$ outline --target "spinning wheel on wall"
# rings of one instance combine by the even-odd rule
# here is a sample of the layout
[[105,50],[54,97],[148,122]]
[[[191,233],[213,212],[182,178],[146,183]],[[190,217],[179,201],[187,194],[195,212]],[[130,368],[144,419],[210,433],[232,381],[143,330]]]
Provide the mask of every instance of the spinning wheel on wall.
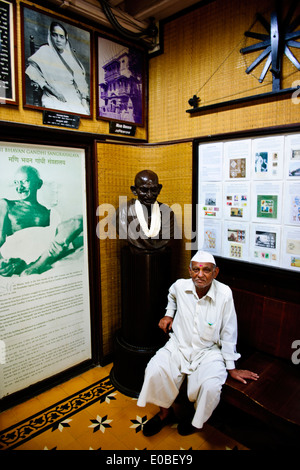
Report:
[[241,49],[241,54],[247,54],[262,50],[258,57],[252,62],[246,70],[247,75],[251,72],[261,63],[265,61],[263,69],[259,78],[259,82],[262,83],[269,69],[272,74],[272,92],[280,91],[280,86],[282,67],[282,60],[285,55],[293,65],[300,71],[300,64],[298,60],[294,55],[290,48],[295,48],[300,49],[300,42],[296,41],[300,36],[300,30],[295,30],[300,23],[300,15],[293,18],[298,2],[294,0],[291,5],[285,17],[282,20],[279,7],[271,15],[270,22],[264,18],[261,14],[257,13],[257,19],[262,26],[266,30],[267,34],[250,31],[244,32],[245,36],[251,38],[259,40],[259,42]]

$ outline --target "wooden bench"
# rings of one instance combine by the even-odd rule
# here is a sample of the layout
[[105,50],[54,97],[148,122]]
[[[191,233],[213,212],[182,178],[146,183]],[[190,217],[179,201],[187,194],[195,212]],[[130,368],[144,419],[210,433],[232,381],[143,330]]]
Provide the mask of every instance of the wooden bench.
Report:
[[266,423],[281,433],[300,443],[300,364],[296,364],[295,357],[300,359],[300,354],[292,346],[295,340],[300,340],[300,305],[275,299],[238,289],[232,288],[238,320],[238,350],[243,357],[236,363],[237,368],[251,370],[258,373],[260,377],[258,381],[243,384],[228,377],[222,391],[222,400]]

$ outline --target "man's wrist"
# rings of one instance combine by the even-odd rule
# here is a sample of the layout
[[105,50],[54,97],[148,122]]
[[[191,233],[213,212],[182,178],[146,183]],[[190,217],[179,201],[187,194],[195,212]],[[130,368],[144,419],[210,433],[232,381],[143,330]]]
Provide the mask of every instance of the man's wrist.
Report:
[[226,361],[226,368],[228,371],[229,373],[230,371],[235,369],[235,365],[234,361]]

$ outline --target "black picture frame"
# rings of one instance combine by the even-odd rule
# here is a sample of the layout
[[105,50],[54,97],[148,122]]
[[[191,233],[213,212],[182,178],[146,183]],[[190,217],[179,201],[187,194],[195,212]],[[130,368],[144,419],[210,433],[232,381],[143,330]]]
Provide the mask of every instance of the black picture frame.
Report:
[[0,105],[5,104],[18,105],[17,75],[17,59],[15,51],[16,51],[16,5],[14,0],[0,0],[0,20],[1,34],[0,38],[1,42],[0,53]]
[[[22,4],[21,9],[22,59],[23,87],[23,107],[39,110],[49,110],[74,114],[91,119],[93,108],[92,61],[92,47],[91,34],[89,30],[54,15],[50,15],[33,7]],[[50,37],[50,27],[55,24],[58,28],[61,36],[67,37],[66,43],[60,47],[64,47],[63,53],[59,52],[53,38]]]

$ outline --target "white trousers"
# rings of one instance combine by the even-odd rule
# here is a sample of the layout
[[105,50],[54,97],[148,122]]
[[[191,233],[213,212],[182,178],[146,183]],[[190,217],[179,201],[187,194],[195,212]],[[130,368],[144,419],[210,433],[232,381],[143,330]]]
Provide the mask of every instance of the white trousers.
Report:
[[137,402],[137,406],[144,407],[148,402],[164,408],[169,408],[173,403],[179,392],[180,387],[187,374],[187,391],[188,399],[194,403],[195,413],[192,420],[192,425],[197,428],[201,429],[219,403],[222,386],[225,382],[227,377],[227,373],[224,362],[221,355],[207,353],[196,369],[196,370],[188,374],[182,373],[179,354],[174,354],[162,347],[149,362],[146,368],[144,382]]

